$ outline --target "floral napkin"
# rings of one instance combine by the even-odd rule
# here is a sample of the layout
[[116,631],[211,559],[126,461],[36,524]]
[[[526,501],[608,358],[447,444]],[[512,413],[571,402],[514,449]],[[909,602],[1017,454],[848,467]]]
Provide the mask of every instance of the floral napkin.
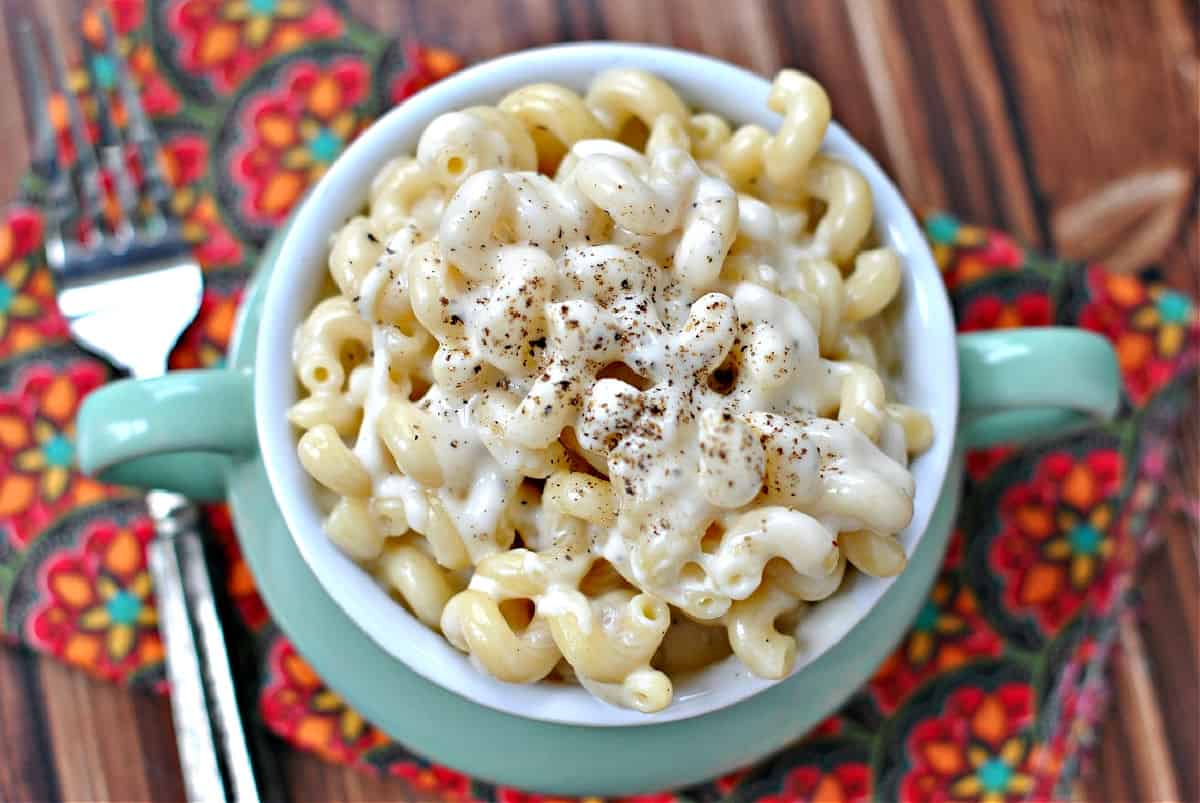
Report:
[[[645,800],[1014,800],[1068,797],[1106,705],[1104,670],[1138,557],[1164,515],[1197,504],[1173,487],[1171,434],[1200,360],[1200,316],[1192,299],[1147,279],[1030,253],[1004,234],[931,213],[924,222],[963,331],[1053,324],[1083,327],[1106,335],[1117,349],[1123,380],[1122,411],[1113,424],[1019,449],[998,447],[969,454],[966,500],[942,570],[910,631],[865,687],[807,737],[754,767],[696,787],[649,796]],[[130,68],[163,143],[163,165],[173,190],[171,202],[208,274],[202,311],[170,359],[173,369],[220,366],[243,288],[266,239],[352,138],[381,112],[461,65],[448,51],[387,39],[349,15],[340,3],[317,0],[165,0],[108,0]],[[18,199],[0,219],[0,634],[107,679],[161,689],[163,651],[144,548],[154,533],[138,496],[85,478],[74,470],[73,417],[84,395],[113,377],[110,367],[70,343],[43,257],[41,220],[29,201]],[[260,723],[290,742],[330,760],[406,779],[420,799],[534,801],[539,797],[487,784],[417,757],[365,721],[324,684],[271,621],[244,562],[227,511],[215,505],[208,520],[225,562],[222,573],[257,660]],[[69,154],[62,103],[50,110]],[[100,26],[88,16],[84,36],[99,44]],[[87,72],[72,75],[78,91],[86,90]]]

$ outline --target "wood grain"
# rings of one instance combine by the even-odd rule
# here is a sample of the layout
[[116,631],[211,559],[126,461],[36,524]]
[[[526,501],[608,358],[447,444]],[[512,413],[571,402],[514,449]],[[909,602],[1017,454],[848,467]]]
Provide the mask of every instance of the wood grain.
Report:
[[[6,155],[4,169],[0,171],[0,199],[7,200],[16,195],[21,175],[29,161],[29,154],[20,87],[16,80],[0,80],[0,108],[7,112],[0,116],[0,138],[12,148]],[[16,57],[11,45],[16,32],[14,25],[19,18],[10,14],[0,14],[0,42],[6,43],[12,60]],[[15,75],[15,65],[3,64],[0,69],[10,76]]]
[[[470,61],[558,40],[611,39],[652,42],[699,50],[767,74],[785,65],[805,69],[827,85],[838,120],[881,161],[915,207],[945,207],[968,219],[1007,229],[1028,243],[1080,258],[1107,260],[1122,270],[1157,265],[1168,282],[1200,293],[1200,217],[1197,212],[1198,48],[1197,6],[1189,0],[752,0],[471,0],[348,0],[354,15],[381,30],[452,48]],[[48,660],[3,648],[0,661],[0,800],[89,799],[178,799],[182,794],[167,703],[88,679]],[[1196,531],[1181,519],[1164,528],[1164,544],[1146,558],[1138,581],[1143,600],[1138,628],[1126,634],[1113,707],[1091,772],[1077,789],[1080,800],[1200,799],[1200,693],[1200,566]],[[297,801],[421,799],[399,779],[374,779],[288,748],[272,737],[261,737],[266,798]],[[0,199],[13,195],[27,154],[14,67],[0,58],[0,136],[6,144],[0,172]],[[0,41],[5,41],[16,19],[34,7],[69,47],[79,0],[0,0]],[[1200,427],[1194,415],[1180,438],[1185,487],[1200,488]]]
[[164,698],[132,693],[112,684],[91,679],[79,671],[54,661],[38,659],[38,674],[44,693],[49,750],[42,760],[53,760],[62,797],[68,800],[163,800],[182,799],[183,787],[176,766],[176,750],[168,703]]
[[[1166,727],[1166,749],[1161,752],[1174,758],[1175,768],[1172,780],[1183,800],[1200,800],[1200,782],[1196,760],[1200,753],[1200,737],[1194,724],[1200,721],[1200,702],[1196,689],[1200,671],[1197,649],[1197,631],[1189,628],[1184,610],[1196,600],[1197,576],[1194,563],[1180,571],[1174,565],[1180,549],[1159,548],[1144,559],[1139,587],[1143,600],[1139,643],[1123,638],[1126,656],[1133,656],[1133,664],[1117,671],[1116,676],[1124,684],[1118,687],[1118,711],[1128,730],[1134,730],[1142,736],[1129,742],[1139,779],[1148,778],[1156,761],[1153,757],[1141,755],[1141,743],[1158,741],[1154,735],[1159,729],[1153,718],[1143,717],[1132,703],[1135,691],[1140,699],[1146,697],[1139,689],[1125,684],[1149,679],[1158,712]],[[1193,548],[1197,537],[1185,527],[1174,524],[1163,535],[1168,543],[1190,541]],[[1123,679],[1126,670],[1132,675]],[[1192,603],[1181,602],[1191,597]]]
[[46,717],[41,686],[34,671],[34,659],[23,651],[6,647],[0,649],[0,743],[3,747],[3,757],[0,761],[0,800],[47,800],[61,797],[56,774],[46,771],[44,767],[52,747],[46,730]]
[[1129,760],[1128,737],[1124,728],[1125,723],[1118,717],[1110,717],[1103,732],[1101,744],[1096,756],[1094,772],[1081,786],[1085,789],[1081,797],[1084,801],[1131,801],[1148,799],[1133,784],[1133,775]]
[[[1170,751],[1160,748],[1168,743],[1163,713],[1158,704],[1151,669],[1141,635],[1131,616],[1123,616],[1119,624],[1121,650],[1115,655],[1114,670],[1117,693],[1117,711],[1123,721],[1137,724],[1135,731],[1139,737],[1131,740],[1131,756],[1138,789],[1154,800],[1181,800],[1179,786]],[[1172,710],[1172,716],[1181,716],[1184,712]]]
[[[1028,154],[1049,224],[1055,229],[1055,248],[1067,257],[1104,258],[1116,268],[1131,270],[1158,259],[1178,232],[1195,185],[1198,114],[1196,29],[1184,3],[1172,0],[1086,4],[1044,1],[1035,4],[989,3],[997,31],[998,51],[1002,54],[1027,138],[1038,146]],[[1093,199],[1102,199],[1106,214],[1091,214],[1092,227],[1080,229],[1077,211]],[[1160,191],[1150,198],[1138,198],[1133,179],[1159,176]],[[1054,53],[1053,61],[1013,57],[1030,52]],[[1097,241],[1111,243],[1110,249],[1096,248]]]

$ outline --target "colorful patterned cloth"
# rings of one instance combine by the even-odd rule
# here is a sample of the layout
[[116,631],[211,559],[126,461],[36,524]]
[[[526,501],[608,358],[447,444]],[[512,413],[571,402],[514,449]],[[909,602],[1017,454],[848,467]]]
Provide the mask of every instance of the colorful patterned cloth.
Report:
[[[1080,326],[1109,336],[1117,348],[1124,382],[1122,414],[1109,426],[1023,448],[997,447],[969,455],[966,503],[942,571],[912,629],[866,687],[798,744],[758,765],[702,786],[642,799],[846,800],[885,799],[1010,801],[1068,795],[1105,704],[1104,668],[1138,555],[1173,504],[1170,435],[1200,357],[1200,317],[1192,300],[1151,280],[1040,257],[1005,236],[934,213],[924,221],[963,331],[1051,323]],[[350,140],[380,112],[460,66],[449,52],[385,39],[353,18],[335,0],[108,0],[142,98],[161,135],[173,203],[208,274],[203,308],[170,360],[175,369],[221,365],[242,288],[267,237]],[[111,368],[69,343],[43,260],[40,219],[27,201],[14,204],[0,219],[0,632],[107,679],[161,689],[163,652],[144,549],[153,532],[138,496],[88,480],[73,470],[73,416],[85,394],[111,378]],[[210,525],[224,555],[227,588],[259,657],[259,710],[263,724],[296,745],[328,759],[407,779],[416,797],[525,803],[542,798],[485,784],[418,758],[368,723],[327,688],[270,619],[240,554],[226,509],[214,507]],[[51,110],[69,151],[61,102]],[[84,34],[96,40],[101,28],[89,17]],[[87,73],[74,75],[83,92]]]

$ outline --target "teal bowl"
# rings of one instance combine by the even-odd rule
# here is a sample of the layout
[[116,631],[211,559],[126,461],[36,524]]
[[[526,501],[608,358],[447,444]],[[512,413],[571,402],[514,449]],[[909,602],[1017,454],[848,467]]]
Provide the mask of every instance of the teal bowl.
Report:
[[913,524],[900,538],[909,555],[909,568],[893,581],[858,577],[829,601],[813,607],[818,626],[801,632],[797,671],[780,682],[761,681],[729,666],[681,689],[678,700],[662,714],[644,715],[605,706],[574,690],[510,686],[485,677],[396,604],[325,538],[283,414],[295,394],[289,349],[291,331],[316,295],[330,232],[363,203],[368,180],[388,158],[411,148],[420,130],[439,112],[496,99],[520,84],[551,79],[577,87],[605,66],[626,65],[652,69],[695,101],[714,85],[724,90],[702,104],[735,120],[774,125],[778,119],[764,110],[768,82],[742,69],[694,54],[636,45],[588,44],[529,51],[475,67],[424,92],[386,115],[347,150],[298,211],[288,230],[269,248],[242,309],[228,365],[221,371],[178,372],[157,380],[116,382],[90,395],[79,416],[79,457],[84,470],[116,483],[174,489],[199,499],[228,498],[247,561],[276,622],[329,685],[373,723],[420,755],[493,782],[560,794],[624,795],[692,783],[753,762],[802,735],[862,685],[903,635],[925,599],[948,540],[961,487],[962,452],[971,446],[1024,440],[1112,416],[1117,404],[1117,367],[1111,348],[1102,338],[1075,330],[1044,328],[955,336],[948,300],[919,228],[891,182],[843,130],[832,125],[824,147],[859,167],[873,187],[878,238],[898,249],[907,265],[901,331],[907,401],[931,412],[936,432],[933,447],[912,466],[918,487]]

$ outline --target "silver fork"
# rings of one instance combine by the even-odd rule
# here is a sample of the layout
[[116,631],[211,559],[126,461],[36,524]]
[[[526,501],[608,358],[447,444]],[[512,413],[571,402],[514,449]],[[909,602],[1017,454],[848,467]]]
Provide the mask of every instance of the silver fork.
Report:
[[[122,219],[112,227],[106,222],[99,160],[85,133],[82,109],[67,84],[65,60],[57,43],[35,21],[23,20],[18,25],[17,47],[28,121],[33,136],[34,172],[41,182],[47,235],[46,256],[56,281],[58,305],[77,343],[141,379],[164,375],[170,350],[199,311],[203,283],[201,271],[169,206],[170,191],[157,166],[158,142],[117,51],[110,19],[104,14],[105,57],[111,61],[127,122],[124,129],[116,124],[96,70],[91,73],[100,126],[100,157],[113,178]],[[158,600],[175,728],[186,791],[190,800],[259,800],[198,527],[198,509],[179,494],[157,490],[147,493],[147,504],[158,533],[147,554]],[[75,177],[61,159],[46,109],[49,99],[37,40],[48,50],[53,84],[67,103],[71,139],[76,152]],[[124,158],[129,148],[136,150],[144,174],[140,193]]]

